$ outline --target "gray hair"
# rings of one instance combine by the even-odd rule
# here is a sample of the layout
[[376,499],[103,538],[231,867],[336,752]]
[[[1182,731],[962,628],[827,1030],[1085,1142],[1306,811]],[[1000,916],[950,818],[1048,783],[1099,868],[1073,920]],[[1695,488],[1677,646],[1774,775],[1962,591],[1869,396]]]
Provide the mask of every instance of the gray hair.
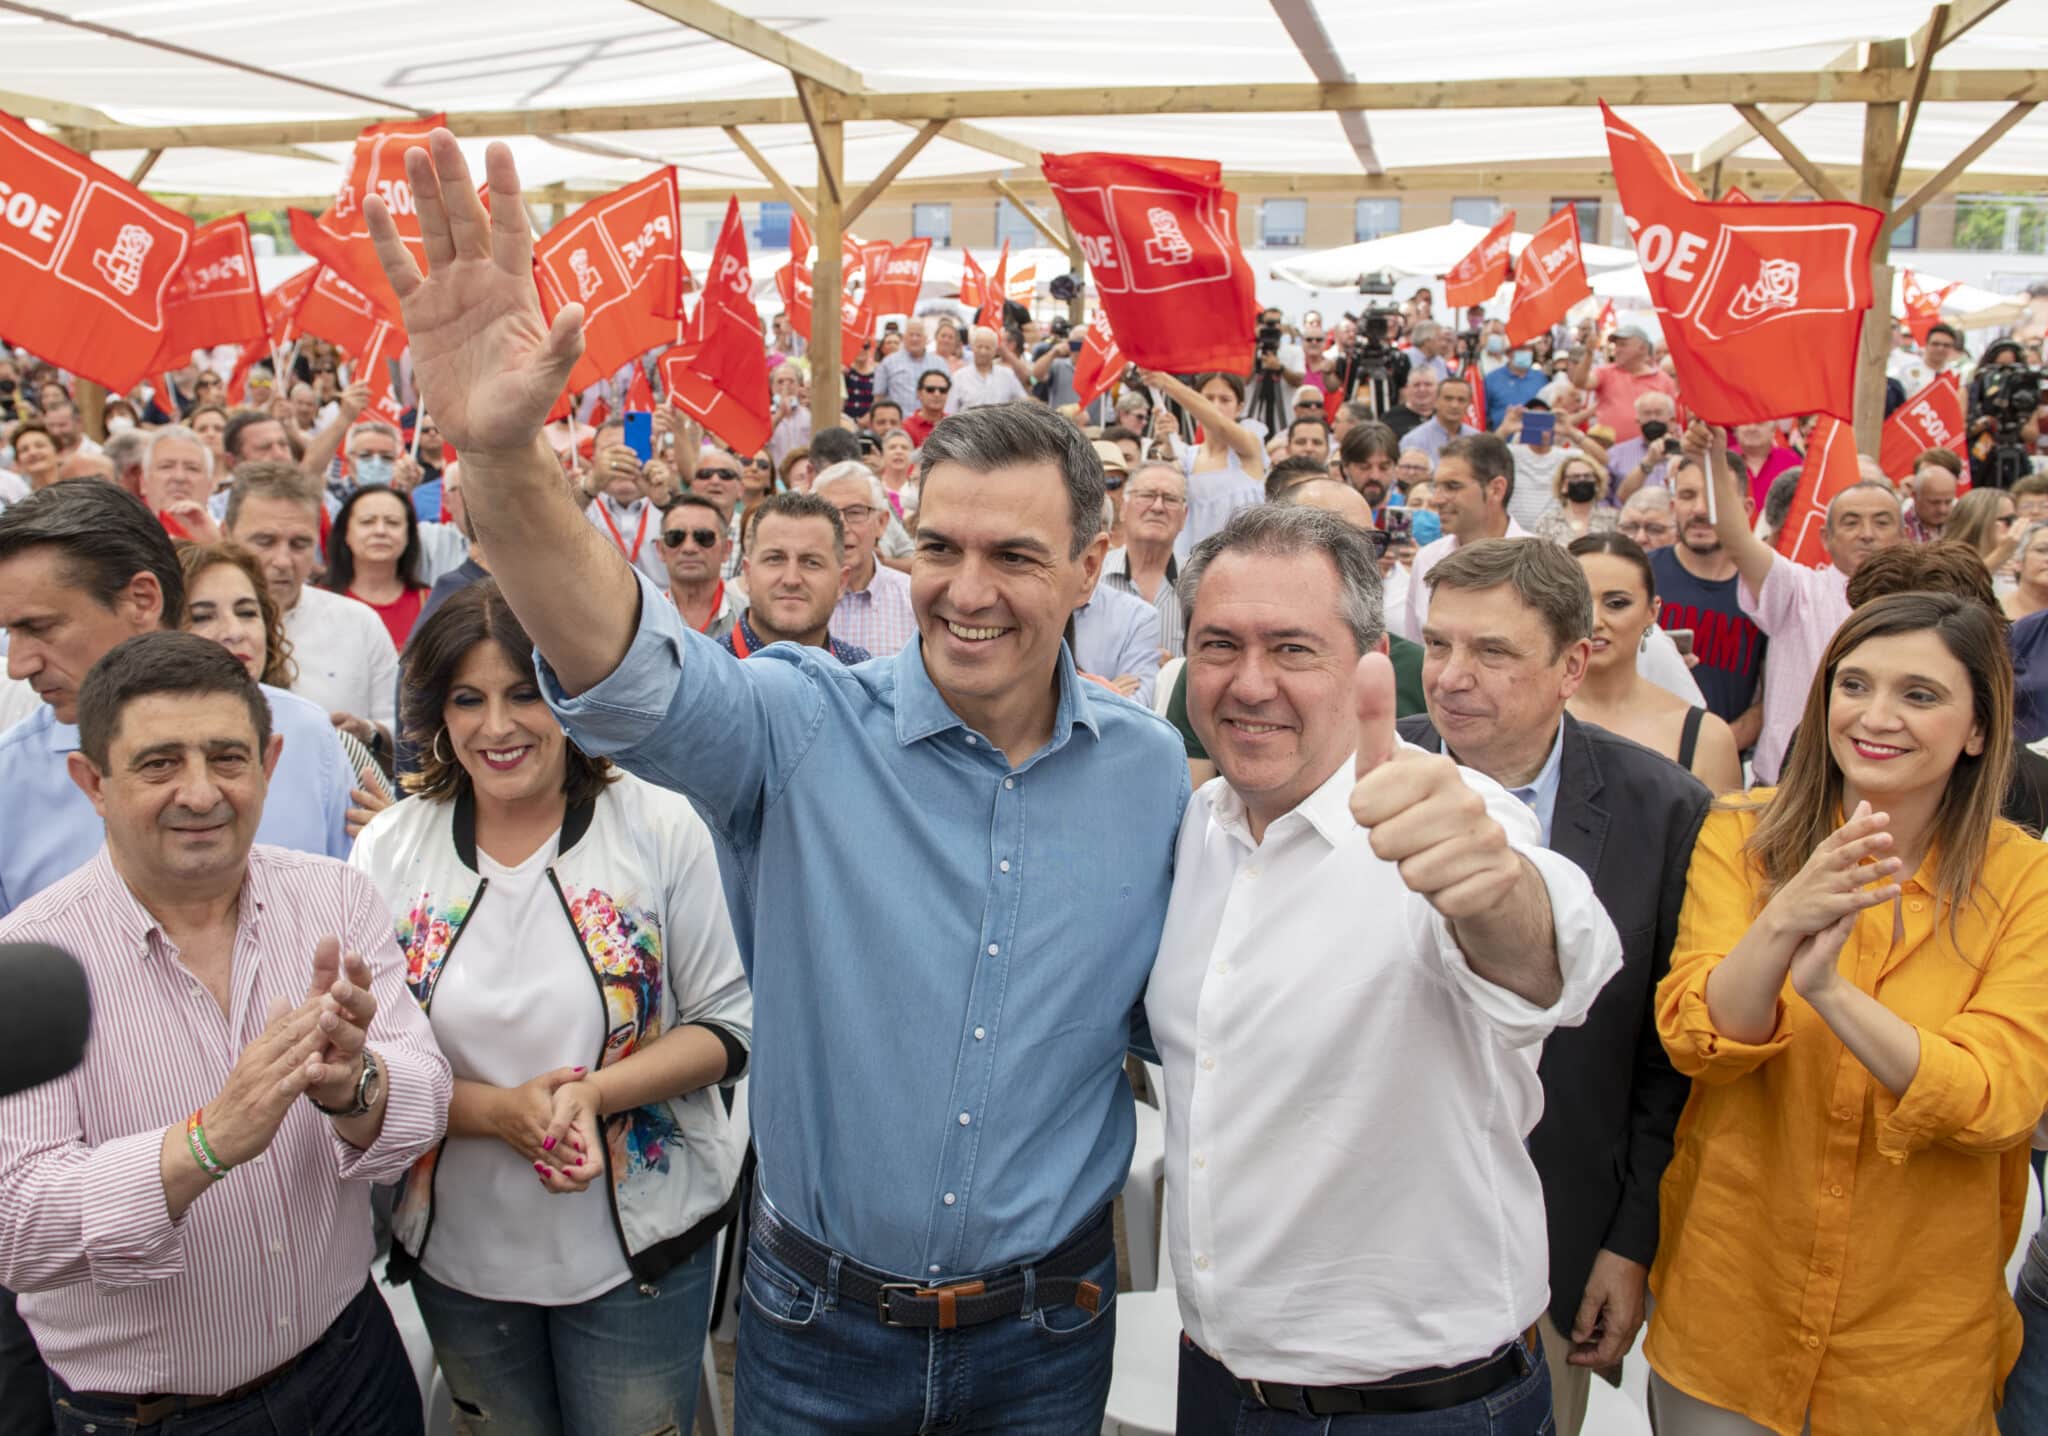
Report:
[[1764,516],[1766,524],[1774,531],[1782,526],[1788,516],[1802,473],[1802,467],[1794,467],[1783,471],[1773,479],[1766,492],[1764,503]]
[[845,479],[856,479],[864,482],[868,490],[870,503],[878,509],[887,507],[887,495],[878,477],[858,460],[846,460],[831,465],[813,477],[811,492],[816,493],[829,483]]
[[383,420],[372,418],[359,420],[348,428],[345,435],[345,450],[357,435],[367,432],[381,434],[388,437],[403,450],[404,446],[403,438],[397,427]]
[[1433,597],[1442,589],[1481,591],[1508,585],[1520,601],[1543,619],[1553,640],[1553,660],[1573,643],[1590,637],[1594,613],[1590,587],[1581,564],[1561,546],[1545,540],[1502,538],[1461,545],[1432,568],[1424,579]]
[[151,436],[147,430],[130,429],[112,434],[102,443],[102,452],[114,464],[117,476],[145,463],[145,455]]
[[1069,502],[1072,536],[1069,558],[1079,557],[1096,535],[1098,512],[1106,491],[1102,466],[1092,444],[1078,428],[1037,401],[1020,400],[962,410],[941,420],[932,430],[919,452],[919,485],[928,485],[934,468],[941,463],[953,463],[982,474],[1023,464],[1048,461],[1059,467]]
[[1413,342],[1419,344],[1435,338],[1442,330],[1441,326],[1433,321],[1425,320],[1414,325],[1410,332],[1410,337]]
[[143,447],[141,458],[145,474],[153,463],[154,454],[161,443],[168,441],[183,442],[197,447],[202,454],[208,479],[213,475],[213,452],[193,429],[181,424],[174,424],[157,430],[148,436]]
[[1647,485],[1636,490],[1622,506],[1624,511],[1634,510],[1638,512],[1651,509],[1669,511],[1673,510],[1673,500],[1669,489],[1661,485],[1653,486]]
[[1170,474],[1176,482],[1184,498],[1188,490],[1188,479],[1186,473],[1178,463],[1161,459],[1142,460],[1130,472],[1128,482],[1134,485],[1141,474],[1152,471],[1164,472]]
[[1902,509],[1898,493],[1887,480],[1865,478],[1844,488],[1831,498],[1826,509],[1824,528],[1831,530],[1837,505],[1850,494],[1860,491],[1877,491],[1883,493]]
[[1384,601],[1377,557],[1372,545],[1356,525],[1321,509],[1266,504],[1239,509],[1224,528],[1197,545],[1181,572],[1176,589],[1184,616],[1183,637],[1191,630],[1199,589],[1208,568],[1221,555],[1233,552],[1279,557],[1320,552],[1335,566],[1342,592],[1341,614],[1361,655],[1377,647],[1385,633]]

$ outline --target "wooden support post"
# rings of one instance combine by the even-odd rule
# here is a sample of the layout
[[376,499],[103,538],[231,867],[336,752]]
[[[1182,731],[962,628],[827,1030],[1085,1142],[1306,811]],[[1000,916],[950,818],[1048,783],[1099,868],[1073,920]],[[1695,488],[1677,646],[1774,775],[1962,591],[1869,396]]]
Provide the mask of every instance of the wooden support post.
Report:
[[[1865,316],[1858,358],[1854,434],[1859,454],[1875,457],[1880,449],[1886,385],[1886,363],[1891,349],[1893,269],[1889,262],[1890,225],[1880,226],[1872,252],[1872,304]],[[1866,106],[1858,201],[1887,214],[1893,202],[1892,178],[1901,141],[1899,102],[1873,102]],[[1871,65],[1897,65],[1903,62],[1904,41],[1889,41],[1871,46]]]
[[811,410],[813,433],[839,425],[843,408],[842,339],[841,318],[843,293],[841,191],[834,177],[843,172],[844,125],[836,121],[821,121],[812,125],[820,178],[813,231],[817,252],[812,269],[812,327],[809,345]]
[[104,419],[108,395],[106,389],[97,382],[81,377],[74,384],[73,398],[82,431],[96,442],[106,439]]
[[1923,38],[1915,63],[1913,88],[1899,130],[1893,158],[1885,183],[1886,194],[1896,194],[1906,154],[1924,97],[1933,60],[1941,47],[1949,16],[1949,0],[1939,0],[1920,34]]
[[139,186],[152,170],[163,154],[163,149],[152,149],[147,151],[129,177],[129,184]]

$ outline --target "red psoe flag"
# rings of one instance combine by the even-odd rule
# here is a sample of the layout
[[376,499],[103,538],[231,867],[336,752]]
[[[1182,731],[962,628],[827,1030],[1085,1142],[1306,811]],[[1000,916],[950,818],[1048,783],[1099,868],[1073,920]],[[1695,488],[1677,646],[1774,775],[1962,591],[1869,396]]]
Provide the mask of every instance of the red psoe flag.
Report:
[[930,238],[916,238],[901,244],[888,246],[874,272],[870,274],[865,302],[873,315],[914,314],[931,245]]
[[263,301],[267,331],[272,345],[282,347],[296,341],[300,332],[299,316],[321,272],[321,266],[316,264],[301,271],[264,294]]
[[1483,375],[1476,364],[1468,364],[1460,378],[1467,385],[1470,397],[1463,422],[1482,432],[1488,431]]
[[790,261],[775,272],[775,280],[778,292],[793,329],[808,343],[811,335],[812,285],[809,259],[813,241],[809,230],[801,216],[792,213],[789,241]]
[[593,383],[654,349],[677,342],[685,268],[679,244],[678,195],[673,167],[665,168],[586,204],[551,229],[534,248],[536,280],[554,310],[575,302],[584,305],[585,353],[578,369]]
[[1126,361],[1113,334],[1106,311],[1098,311],[1088,324],[1081,353],[1075,358],[1072,379],[1078,404],[1085,407],[1116,383],[1125,370]]
[[1911,270],[1903,270],[1901,284],[1903,296],[1904,319],[1916,343],[1924,347],[1932,326],[1939,321],[1942,303],[1950,293],[1960,287],[1959,283],[1951,283],[1938,290],[1930,291],[1921,286],[1917,275]]
[[1517,259],[1514,274],[1514,294],[1506,328],[1506,337],[1512,345],[1524,344],[1561,321],[1572,306],[1592,294],[1584,267],[1576,210],[1568,205],[1538,229]]
[[1611,299],[1603,303],[1596,320],[1596,331],[1603,340],[1613,331],[1617,323],[1614,306]]
[[698,336],[665,352],[661,360],[663,383],[670,398],[738,453],[755,454],[766,444],[772,430],[768,374],[763,358],[759,317],[753,305],[744,231],[736,197],[729,204],[691,327]]
[[368,385],[370,400],[364,416],[380,419],[402,429],[402,420],[406,406],[400,401],[395,370],[408,345],[403,329],[379,318],[373,324],[362,349],[354,354],[353,378]]
[[650,413],[654,412],[655,402],[653,392],[645,366],[637,362],[632,365],[632,372],[628,384],[624,407],[627,412]]
[[193,222],[148,198],[138,188],[6,114],[0,112],[0,332],[38,356],[120,394],[150,373],[167,336],[169,296],[193,242]]
[[961,304],[977,310],[977,323],[979,310],[983,307],[988,287],[987,277],[973,257],[970,250],[963,248],[963,271],[959,297]]
[[357,137],[349,172],[328,209],[309,227],[293,226],[294,239],[306,253],[313,255],[368,298],[378,317],[397,325],[403,323],[396,295],[384,277],[363,217],[362,200],[373,193],[385,203],[402,243],[423,273],[428,269],[414,198],[404,170],[405,151],[424,146],[431,130],[445,125],[445,114],[409,120],[383,122],[367,126]]
[[1001,334],[1005,307],[1009,243],[1005,239],[995,270],[984,281],[982,305],[977,315],[977,323]]
[[267,344],[268,328],[264,303],[257,285],[255,262],[246,217],[236,213],[198,228],[184,264],[172,282],[166,298],[166,334],[154,368],[181,368],[195,350],[231,342],[260,349]]
[[296,321],[300,332],[331,341],[351,357],[360,357],[371,346],[376,325],[383,320],[368,297],[333,271],[322,266],[314,272],[314,279],[299,308]]
[[1256,310],[1254,276],[1240,248],[1235,227],[1236,197],[1222,186],[1220,165],[1212,161],[1102,153],[1043,156],[1042,170],[1084,252],[1104,309],[1126,356],[1141,367],[1175,373],[1220,369],[1241,373],[1251,366]]
[[1825,568],[1831,561],[1823,541],[1828,504],[1839,494],[1861,480],[1857,452],[1849,425],[1823,413],[1817,420],[1808,441],[1806,460],[1785,521],[1773,543],[1778,552],[1795,563],[1814,568]]
[[1920,453],[1941,447],[1965,458],[1965,408],[1956,374],[1951,370],[1939,374],[1888,417],[1881,432],[1880,469],[1893,480],[1903,480],[1911,474]]
[[1462,308],[1485,303],[1492,298],[1508,275],[1511,243],[1516,212],[1509,210],[1468,254],[1444,276],[1447,308]]
[[1731,425],[1815,412],[1853,418],[1857,348],[1865,313],[1871,302],[1871,250],[1883,214],[1851,203],[1715,204],[1702,200],[1691,182],[1656,145],[1602,104],[1608,147],[1625,215],[1681,386],[1694,413],[1713,424]]

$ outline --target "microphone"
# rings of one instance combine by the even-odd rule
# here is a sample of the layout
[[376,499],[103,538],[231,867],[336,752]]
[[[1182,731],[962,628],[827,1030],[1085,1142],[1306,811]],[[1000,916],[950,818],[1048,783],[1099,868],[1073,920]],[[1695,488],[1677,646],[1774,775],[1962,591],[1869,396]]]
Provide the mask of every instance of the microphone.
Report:
[[0,944],[0,991],[6,998],[0,1005],[0,1097],[9,1096],[67,1074],[81,1063],[90,1027],[90,997],[84,972],[76,958],[54,946],[42,943]]

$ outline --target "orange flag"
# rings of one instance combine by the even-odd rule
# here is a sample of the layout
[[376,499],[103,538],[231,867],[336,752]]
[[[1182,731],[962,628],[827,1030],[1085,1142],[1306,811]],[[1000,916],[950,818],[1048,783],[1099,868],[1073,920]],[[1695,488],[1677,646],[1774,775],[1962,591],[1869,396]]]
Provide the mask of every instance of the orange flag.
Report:
[[[1965,411],[1959,383],[1953,369],[1938,374],[1928,385],[1905,401],[1885,422],[1881,436],[1880,467],[1888,477],[1899,481],[1909,476],[1920,453],[1940,447],[1965,457]],[[1967,477],[1958,488],[1968,488]]]
[[1563,319],[1570,307],[1591,293],[1584,267],[1576,209],[1567,205],[1536,231],[1518,258],[1514,273],[1514,293],[1506,330],[1508,342],[1515,345],[1525,344]]
[[1508,276],[1510,239],[1514,229],[1515,212],[1509,209],[1471,252],[1444,276],[1447,308],[1462,308],[1490,300]]

